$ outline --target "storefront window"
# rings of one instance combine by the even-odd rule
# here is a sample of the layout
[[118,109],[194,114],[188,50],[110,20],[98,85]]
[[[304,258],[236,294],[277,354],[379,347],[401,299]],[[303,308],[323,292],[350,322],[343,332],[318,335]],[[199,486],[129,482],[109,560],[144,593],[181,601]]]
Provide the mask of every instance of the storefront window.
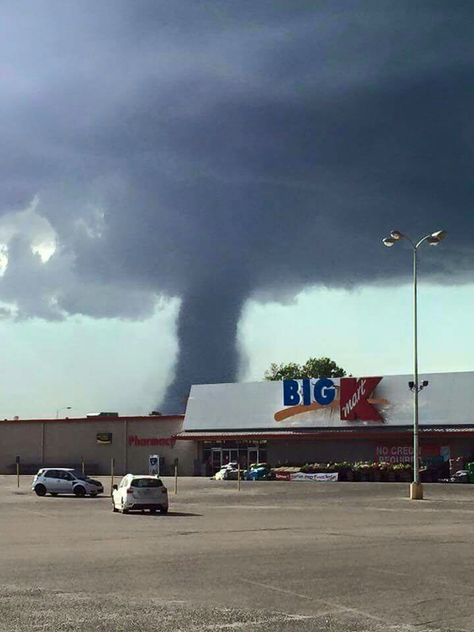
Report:
[[246,469],[253,463],[262,462],[266,462],[267,456],[266,442],[260,442],[244,441],[240,442],[234,441],[226,441],[224,442],[207,442],[203,444],[202,458],[206,468],[206,475],[213,475],[222,467],[231,462],[239,462],[241,469]]

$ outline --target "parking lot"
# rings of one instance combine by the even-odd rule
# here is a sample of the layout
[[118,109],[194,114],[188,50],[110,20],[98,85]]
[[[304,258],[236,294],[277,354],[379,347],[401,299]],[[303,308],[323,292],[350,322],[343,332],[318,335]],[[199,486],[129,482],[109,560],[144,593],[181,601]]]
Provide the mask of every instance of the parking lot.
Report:
[[[406,632],[425,630],[474,631],[474,594],[472,570],[474,537],[474,485],[426,485],[426,500],[417,503],[406,500],[408,485],[367,483],[244,482],[239,493],[236,482],[180,478],[178,496],[173,495],[173,480],[164,479],[170,491],[169,515],[113,514],[110,498],[37,497],[28,489],[32,477],[23,477],[18,491],[15,477],[0,476],[0,531],[2,538],[0,553],[0,630],[25,632],[31,630],[167,631],[255,630],[259,631]],[[108,491],[111,482],[102,478]]]

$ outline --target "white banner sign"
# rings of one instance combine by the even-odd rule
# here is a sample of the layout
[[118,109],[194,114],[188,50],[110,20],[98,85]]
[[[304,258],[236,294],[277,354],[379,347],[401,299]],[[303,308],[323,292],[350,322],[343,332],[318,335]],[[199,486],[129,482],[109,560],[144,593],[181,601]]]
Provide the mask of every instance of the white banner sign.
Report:
[[298,472],[290,474],[290,480],[303,481],[333,482],[338,480],[338,473],[308,473]]

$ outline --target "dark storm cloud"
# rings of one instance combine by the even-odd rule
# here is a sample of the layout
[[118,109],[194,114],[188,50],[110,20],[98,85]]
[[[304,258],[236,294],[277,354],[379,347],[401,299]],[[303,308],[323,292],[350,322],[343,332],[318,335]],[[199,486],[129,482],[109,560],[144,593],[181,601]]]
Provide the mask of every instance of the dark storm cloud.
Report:
[[448,283],[470,280],[473,264],[472,232],[473,184],[473,11],[471,3],[417,2],[145,2],[51,3],[47,12],[35,4],[4,3],[0,34],[1,72],[4,96],[0,103],[2,189],[0,210],[11,215],[38,197],[36,212],[55,230],[58,249],[46,265],[13,240],[9,255],[9,265],[0,286],[0,299],[17,304],[22,316],[58,317],[70,313],[142,318],[151,313],[159,293],[183,298],[178,325],[181,353],[168,405],[179,406],[190,382],[233,380],[238,362],[234,336],[243,302],[251,295],[285,297],[313,283],[346,286],[373,282],[388,283],[409,273],[408,259],[399,252],[382,252],[380,240],[393,226],[417,236],[442,227],[451,233],[441,252],[424,252],[424,273]]

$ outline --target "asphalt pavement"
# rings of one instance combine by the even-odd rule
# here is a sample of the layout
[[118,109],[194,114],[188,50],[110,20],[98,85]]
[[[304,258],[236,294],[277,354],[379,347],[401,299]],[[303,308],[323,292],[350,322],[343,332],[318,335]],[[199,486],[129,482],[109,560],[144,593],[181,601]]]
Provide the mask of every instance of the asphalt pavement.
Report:
[[[407,484],[380,483],[243,482],[239,492],[236,482],[191,478],[179,479],[178,495],[174,495],[172,479],[164,479],[170,490],[169,515],[113,514],[110,498],[36,497],[30,490],[31,477],[22,477],[19,490],[14,477],[0,476],[0,630],[10,632],[49,631],[153,631],[174,632],[254,630],[261,632],[412,632],[419,631],[474,632],[474,580],[473,567],[474,531],[474,485],[426,485],[424,501],[409,501]],[[108,490],[111,482],[102,478]]]

